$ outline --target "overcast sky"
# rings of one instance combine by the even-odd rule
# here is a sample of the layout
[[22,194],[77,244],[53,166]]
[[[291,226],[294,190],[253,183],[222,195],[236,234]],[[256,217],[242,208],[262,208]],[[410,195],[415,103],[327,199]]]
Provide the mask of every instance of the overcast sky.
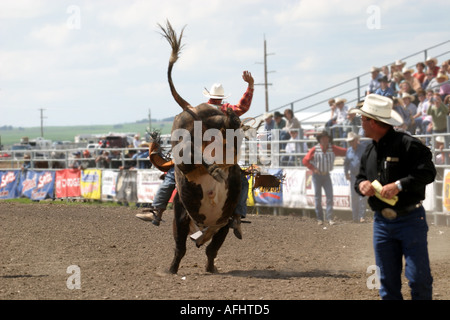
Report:
[[[170,47],[158,32],[157,23],[164,24],[167,18],[178,31],[186,25],[184,42],[186,46],[173,72],[174,83],[180,95],[193,106],[206,101],[201,92],[216,82],[222,83],[231,103],[237,103],[247,87],[241,76],[243,70],[250,70],[257,83],[264,83],[263,54],[263,42],[266,37],[268,49],[268,66],[269,76],[269,106],[273,109],[337,83],[367,72],[371,67],[389,63],[450,39],[450,0],[388,0],[384,1],[366,0],[351,1],[347,0],[165,0],[94,0],[88,1],[68,0],[0,0],[0,126],[7,125],[27,127],[40,125],[39,109],[44,108],[45,125],[116,124],[147,118],[150,109],[153,118],[160,119],[176,115],[181,110],[170,94],[166,76]],[[249,116],[257,116],[265,111],[264,87],[257,85]],[[440,53],[450,50],[448,44],[435,52]],[[415,64],[420,57],[414,57],[408,62]]]

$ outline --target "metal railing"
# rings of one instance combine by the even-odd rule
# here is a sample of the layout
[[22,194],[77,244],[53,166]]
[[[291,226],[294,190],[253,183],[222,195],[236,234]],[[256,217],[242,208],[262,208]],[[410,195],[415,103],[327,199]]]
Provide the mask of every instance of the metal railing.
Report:
[[[341,97],[347,99],[348,105],[355,105],[364,98],[366,89],[370,80],[371,74],[369,71],[365,73],[323,89],[319,91],[270,110],[272,112],[282,109],[290,108],[301,122],[305,122],[325,113],[330,112],[328,104],[328,100],[332,98]],[[415,67],[417,62],[424,61],[429,57],[439,58],[439,60],[445,60],[450,59],[450,39],[434,46],[430,47],[418,52],[412,54],[401,59],[406,65]],[[311,110],[317,113],[303,118],[300,112]],[[395,62],[390,62],[381,66],[390,66]],[[257,116],[261,117],[262,115]]]

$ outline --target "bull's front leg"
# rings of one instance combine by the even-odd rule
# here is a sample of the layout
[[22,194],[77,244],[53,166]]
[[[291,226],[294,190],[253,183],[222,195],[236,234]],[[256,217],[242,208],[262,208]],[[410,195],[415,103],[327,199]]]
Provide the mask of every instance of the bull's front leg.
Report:
[[221,228],[213,237],[209,245],[207,246],[206,251],[207,259],[206,272],[215,273],[217,273],[217,269],[215,266],[214,261],[216,257],[219,250],[223,244],[226,237],[229,231],[229,227],[227,224],[226,226]]

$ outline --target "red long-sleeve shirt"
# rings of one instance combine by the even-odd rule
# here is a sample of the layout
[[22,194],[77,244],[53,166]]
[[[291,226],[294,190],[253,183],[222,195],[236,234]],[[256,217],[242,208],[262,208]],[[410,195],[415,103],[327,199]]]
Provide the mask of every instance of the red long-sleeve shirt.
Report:
[[249,109],[252,101],[254,89],[249,87],[248,87],[246,91],[241,99],[237,105],[232,105],[228,103],[227,103],[220,105],[214,105],[213,100],[209,100],[208,103],[209,104],[216,106],[224,113],[226,113],[227,108],[231,108],[236,114],[238,116],[240,116],[247,112]]
[[[309,169],[313,171],[315,169],[319,169],[318,164],[314,163],[315,158],[315,154],[317,146],[314,146],[309,150],[307,154],[303,159],[303,165],[304,165]],[[345,156],[346,154],[347,149],[346,148],[338,147],[340,146],[331,145],[332,150],[335,156]]]

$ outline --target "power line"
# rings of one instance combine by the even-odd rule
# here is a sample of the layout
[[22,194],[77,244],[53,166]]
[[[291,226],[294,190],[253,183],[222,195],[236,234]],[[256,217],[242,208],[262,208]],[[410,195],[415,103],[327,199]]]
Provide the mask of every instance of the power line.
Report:
[[269,110],[268,88],[269,85],[272,85],[272,83],[268,83],[268,73],[272,73],[276,71],[272,71],[268,72],[267,69],[267,56],[276,54],[274,53],[267,54],[267,43],[264,35],[264,83],[260,84],[254,84],[257,85],[264,85],[265,87],[265,112],[268,112]]

